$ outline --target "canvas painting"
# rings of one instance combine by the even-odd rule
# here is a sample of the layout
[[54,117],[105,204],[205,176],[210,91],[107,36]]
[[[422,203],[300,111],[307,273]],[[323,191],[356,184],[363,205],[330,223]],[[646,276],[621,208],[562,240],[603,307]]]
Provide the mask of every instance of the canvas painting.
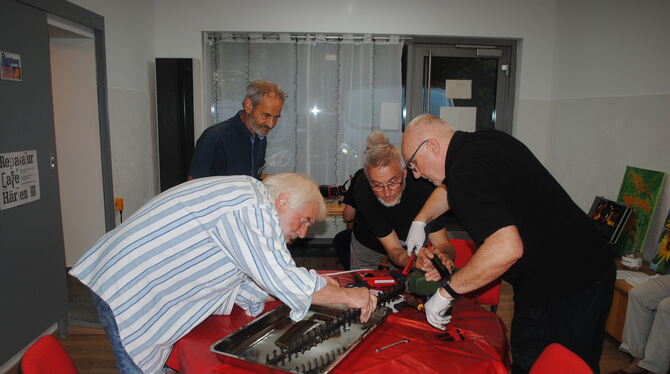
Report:
[[615,248],[618,255],[628,254],[632,251],[642,251],[644,247],[647,234],[660,193],[662,189],[665,177],[665,173],[656,171],[627,166],[617,200],[631,208],[632,212]]
[[664,274],[670,273],[670,211],[664,222],[664,228],[658,242],[658,247],[657,252],[651,262],[651,268],[659,273]]

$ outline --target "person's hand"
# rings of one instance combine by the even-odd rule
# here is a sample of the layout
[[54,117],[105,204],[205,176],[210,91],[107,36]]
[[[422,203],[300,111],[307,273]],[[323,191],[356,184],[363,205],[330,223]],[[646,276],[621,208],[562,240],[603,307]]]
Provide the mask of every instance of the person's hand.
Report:
[[441,275],[433,265],[431,259],[436,255],[450,272],[453,272],[454,265],[452,260],[446,252],[437,249],[423,248],[419,252],[416,263],[416,268],[425,272],[425,279],[428,281],[437,281],[441,279]]
[[410,256],[414,253],[418,252],[418,249],[422,248],[426,238],[425,229],[426,223],[418,221],[413,221],[410,227],[406,240],[407,250],[408,256]]
[[345,304],[350,308],[356,308],[360,309],[360,322],[363,323],[367,322],[372,313],[375,309],[377,304],[377,297],[371,293],[369,289],[364,287],[357,287],[355,288],[350,288],[346,289],[348,293],[349,298]]
[[427,321],[433,326],[441,330],[445,330],[445,325],[451,321],[451,305],[454,299],[448,295],[445,298],[440,291],[441,287],[435,293],[424,305]]
[[330,284],[335,286],[340,287],[339,281],[331,277],[325,275],[321,275],[321,277],[325,280],[327,284]]

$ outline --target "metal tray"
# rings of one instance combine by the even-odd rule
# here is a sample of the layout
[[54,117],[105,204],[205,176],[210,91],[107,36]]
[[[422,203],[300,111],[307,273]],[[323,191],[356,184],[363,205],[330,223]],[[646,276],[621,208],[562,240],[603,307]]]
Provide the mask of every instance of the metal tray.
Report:
[[266,313],[229,335],[213,344],[209,349],[223,361],[246,367],[256,371],[264,367],[263,371],[280,371],[294,373],[307,373],[314,374],[329,373],[333,368],[391,313],[390,309],[382,306],[377,308],[365,325],[360,323],[358,310],[348,309],[344,306],[312,306],[303,320],[295,324],[289,317],[290,309],[284,305]]

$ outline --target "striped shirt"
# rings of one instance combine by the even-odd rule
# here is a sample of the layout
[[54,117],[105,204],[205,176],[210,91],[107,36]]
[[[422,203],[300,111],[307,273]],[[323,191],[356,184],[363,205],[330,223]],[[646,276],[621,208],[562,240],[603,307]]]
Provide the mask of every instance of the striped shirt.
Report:
[[248,176],[204,177],[184,183],[162,193],[152,199],[121,225],[101,238],[77,263],[70,272],[108,304],[115,318],[123,346],[133,360],[144,372],[153,373],[161,370],[175,342],[212,314],[229,314],[235,303],[253,317],[264,311],[264,301],[270,293],[291,308],[290,318],[297,321],[304,317],[311,303],[312,294],[325,286],[325,281],[312,270],[297,268],[286,246],[274,204],[262,183]]

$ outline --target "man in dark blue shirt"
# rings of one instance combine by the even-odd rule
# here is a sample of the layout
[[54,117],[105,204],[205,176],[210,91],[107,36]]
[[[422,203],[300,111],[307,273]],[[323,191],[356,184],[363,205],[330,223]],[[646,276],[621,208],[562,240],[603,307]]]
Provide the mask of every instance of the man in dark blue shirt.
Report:
[[267,144],[266,136],[276,125],[280,117],[285,98],[283,90],[277,85],[268,81],[259,80],[248,83],[247,92],[243,102],[243,110],[239,111],[234,117],[206,129],[197,141],[191,163],[189,174],[189,179],[212,176],[239,175],[247,175],[260,179],[260,172],[265,162],[265,156]]

